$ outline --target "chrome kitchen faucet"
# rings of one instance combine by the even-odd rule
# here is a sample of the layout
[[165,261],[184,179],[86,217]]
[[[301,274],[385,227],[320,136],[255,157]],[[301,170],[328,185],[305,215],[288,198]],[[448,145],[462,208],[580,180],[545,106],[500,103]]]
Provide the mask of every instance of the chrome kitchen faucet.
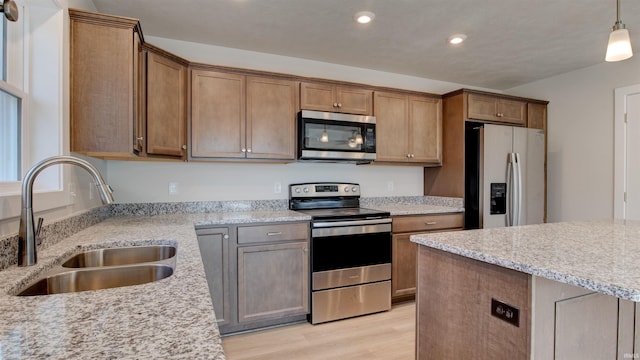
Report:
[[47,158],[32,166],[27,172],[22,182],[21,211],[18,239],[18,266],[28,266],[35,265],[37,261],[37,253],[36,249],[37,245],[41,243],[40,232],[43,220],[40,218],[36,227],[33,218],[32,200],[33,196],[33,185],[36,177],[41,171],[50,166],[58,164],[67,164],[79,166],[87,171],[94,179],[103,204],[108,204],[113,202],[112,189],[105,182],[98,169],[94,167],[91,163],[79,158],[70,156],[56,156]]

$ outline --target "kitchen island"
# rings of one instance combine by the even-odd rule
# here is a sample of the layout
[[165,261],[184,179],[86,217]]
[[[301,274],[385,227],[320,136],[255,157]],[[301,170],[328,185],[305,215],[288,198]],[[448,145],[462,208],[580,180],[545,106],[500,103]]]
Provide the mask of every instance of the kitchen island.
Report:
[[633,358],[638,330],[635,319],[636,302],[640,301],[640,222],[605,221],[546,224],[434,234],[414,235],[410,239],[420,245],[419,253],[417,315],[418,359],[472,358],[477,359],[600,359]]

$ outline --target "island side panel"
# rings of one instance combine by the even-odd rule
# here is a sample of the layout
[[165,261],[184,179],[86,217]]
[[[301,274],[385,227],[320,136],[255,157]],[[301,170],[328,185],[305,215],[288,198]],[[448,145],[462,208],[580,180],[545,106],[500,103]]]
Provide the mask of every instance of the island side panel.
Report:
[[[527,274],[459,256],[424,246],[419,246],[418,261],[418,285],[416,334],[417,360],[431,359],[518,360],[530,359],[531,299],[532,277]],[[520,309],[520,319],[518,327],[491,315],[491,302],[492,298]]]

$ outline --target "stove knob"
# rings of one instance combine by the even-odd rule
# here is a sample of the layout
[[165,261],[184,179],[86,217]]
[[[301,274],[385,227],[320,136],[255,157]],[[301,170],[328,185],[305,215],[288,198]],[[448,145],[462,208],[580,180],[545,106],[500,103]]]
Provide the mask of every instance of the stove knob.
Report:
[[301,189],[299,188],[295,188],[295,190],[293,190],[297,193],[300,193],[301,191]]
[[309,192],[309,188],[308,187],[304,187],[303,191],[305,192],[303,193],[308,193]]
[[349,192],[350,191],[349,187],[345,187],[344,190],[344,192]]
[[352,192],[357,192],[358,190],[358,188],[354,186],[354,187],[351,188]]

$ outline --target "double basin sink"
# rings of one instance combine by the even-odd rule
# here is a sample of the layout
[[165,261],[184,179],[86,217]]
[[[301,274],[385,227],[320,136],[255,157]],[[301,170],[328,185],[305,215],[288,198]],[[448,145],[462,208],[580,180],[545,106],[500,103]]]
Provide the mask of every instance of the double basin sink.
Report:
[[174,273],[177,247],[169,245],[152,245],[150,246],[137,246],[91,250],[76,254],[30,283],[15,295],[23,296],[46,295],[104,289],[143,284],[167,278]]

